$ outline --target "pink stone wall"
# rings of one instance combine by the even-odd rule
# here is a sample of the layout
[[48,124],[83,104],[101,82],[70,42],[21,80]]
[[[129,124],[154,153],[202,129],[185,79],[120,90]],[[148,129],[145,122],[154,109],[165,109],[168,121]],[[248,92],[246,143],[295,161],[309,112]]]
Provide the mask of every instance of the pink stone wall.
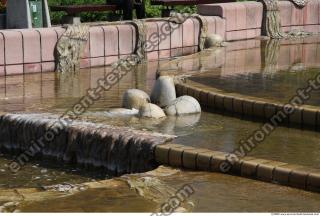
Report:
[[166,21],[147,22],[147,43],[148,59],[153,60],[173,57],[178,56],[185,55],[196,52],[198,48],[199,28],[199,24],[198,20],[194,19],[189,19],[181,25],[175,25]]
[[58,38],[64,30],[60,28],[49,28],[45,29],[36,29],[28,30],[30,29],[18,30],[6,30],[0,31],[0,75],[13,75],[17,74],[52,71],[54,70],[54,49]]
[[286,1],[279,1],[280,11],[282,26],[285,31],[289,31],[293,29],[303,29],[310,32],[314,32],[315,33],[320,32],[320,1],[318,0],[309,0],[308,4],[302,9],[299,8],[295,6],[292,2]]
[[[225,20],[226,25],[225,28],[226,30],[225,37],[227,41],[232,41],[250,39],[257,37],[261,35],[261,28],[263,16],[263,6],[261,2],[234,2],[232,3],[211,4],[199,5],[198,8],[198,14],[206,16],[218,16]],[[291,1],[279,1],[281,23],[284,31],[289,31],[293,29],[301,29],[315,33],[320,32],[320,0],[309,0],[308,4],[303,9],[296,7]]]
[[[13,30],[6,30],[0,31],[0,76],[54,71],[55,67],[54,56],[55,47],[58,40],[65,30],[59,27],[52,28]],[[137,41],[135,26],[128,24],[123,25],[96,26],[90,28],[89,40],[81,59],[81,68],[95,67],[109,65],[119,59],[134,53]],[[148,49],[148,59],[152,60],[190,54],[198,51],[199,31],[200,33],[199,21],[195,19],[190,19],[171,32],[165,31],[168,26],[168,22],[147,22],[147,40],[154,42]],[[208,21],[214,26],[221,24],[222,19],[219,18]],[[212,31],[217,31],[213,28]]]
[[[55,47],[58,40],[65,30],[59,27],[52,27],[54,28],[15,30],[8,30],[0,31],[0,76],[41,72],[45,72],[54,71],[55,67],[54,56]],[[109,65],[119,59],[134,53],[137,41],[135,26],[128,24],[122,25],[96,26],[90,28],[89,40],[82,56],[81,61],[81,68],[95,67]],[[161,59],[190,54],[198,51],[198,45],[200,30],[200,21],[194,18],[189,18],[182,25],[178,25],[169,24],[167,21],[146,22],[147,28],[148,60],[154,60]],[[209,25],[209,32],[221,34],[223,37],[225,32],[224,28],[225,22],[222,18],[216,17],[207,17]],[[171,25],[171,31],[167,31],[170,25]]]
[[[42,29],[10,30],[0,31],[0,76],[53,71],[55,67],[54,56],[55,45],[65,30],[59,27]],[[218,34],[228,41],[237,41],[255,38],[261,35],[261,29],[263,10],[262,3],[256,2],[235,2],[229,3],[198,5],[198,11],[207,21],[209,34]],[[190,54],[198,51],[200,28],[200,23],[198,19],[194,18],[189,18],[181,25],[176,25],[170,24],[166,21],[155,21],[147,20],[147,50],[148,60],[155,60]],[[81,63],[82,68],[102,66],[111,64],[119,59],[134,53],[135,48],[137,41],[136,34],[136,30],[133,25],[127,24],[122,25],[96,26],[90,28],[90,39],[82,56]],[[315,32],[320,32],[320,0],[310,0],[307,6],[302,9],[296,8],[290,1],[279,1],[283,29],[287,31],[296,28],[302,28],[308,31]]]
[[[56,27],[52,28],[35,29],[13,30],[6,30],[0,31],[0,76],[6,75],[23,74],[29,73],[54,71],[55,67],[54,57],[55,47],[58,40],[65,31],[63,28]],[[84,68],[95,66],[102,66],[110,64],[116,61],[120,58],[132,54],[134,50],[136,42],[135,30],[133,26],[129,25],[119,25],[115,26],[108,26],[94,27],[90,28],[90,39],[82,56],[81,63],[81,67]]]
[[261,3],[255,2],[235,2],[233,3],[208,4],[198,6],[198,13],[205,16],[219,17],[225,20],[225,37],[227,41],[233,41],[238,40],[249,39],[254,38],[261,35],[261,28],[263,11],[263,7]]

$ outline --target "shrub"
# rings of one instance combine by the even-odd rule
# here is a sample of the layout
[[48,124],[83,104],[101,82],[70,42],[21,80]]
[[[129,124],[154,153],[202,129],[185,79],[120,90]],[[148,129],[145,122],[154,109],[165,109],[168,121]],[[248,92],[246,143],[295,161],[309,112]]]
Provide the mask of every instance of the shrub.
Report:
[[6,7],[4,3],[0,2],[0,13],[5,13],[6,9]]
[[[111,12],[98,12],[90,13],[92,12],[88,13],[81,13],[81,20],[84,22],[100,21],[107,20],[114,20],[114,14]],[[150,0],[146,0],[146,16],[149,17],[159,17],[161,16],[161,12],[162,6],[151,6]],[[65,5],[84,4],[88,4],[88,0],[48,0],[49,5]],[[65,13],[63,12],[51,12],[51,17],[53,25],[54,24],[59,24],[62,17]],[[175,9],[179,12],[188,13],[192,13],[196,12],[196,8],[194,5],[193,7],[187,6],[186,7],[182,6],[177,6]],[[103,4],[107,1],[105,0],[90,0],[90,4]]]

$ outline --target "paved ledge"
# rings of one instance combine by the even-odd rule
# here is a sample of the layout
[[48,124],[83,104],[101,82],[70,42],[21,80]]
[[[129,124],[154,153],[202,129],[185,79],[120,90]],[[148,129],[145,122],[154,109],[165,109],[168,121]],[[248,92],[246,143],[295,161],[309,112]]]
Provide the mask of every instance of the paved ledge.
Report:
[[[217,111],[240,115],[246,117],[252,117],[258,120],[265,121],[269,120],[273,116],[277,114],[280,111],[284,109],[284,104],[268,102],[269,101],[262,101],[261,99],[237,94],[225,93],[219,90],[214,91],[211,87],[210,91],[189,85],[181,83],[176,83],[176,91],[178,96],[187,95],[192,96],[198,100],[202,107],[206,108],[213,111]],[[290,125],[288,126],[301,127],[315,130],[320,128],[320,109],[316,107],[303,105],[299,107],[294,107],[295,111],[282,123]]]
[[[53,28],[30,29],[19,30],[19,29],[0,31],[0,76],[6,76],[18,74],[38,73],[45,72],[54,71],[55,67],[55,60],[54,56],[55,48],[57,42],[66,29],[59,27],[51,27]],[[235,2],[219,4],[199,5],[198,11],[208,22],[208,34],[218,34],[228,41],[238,41],[255,38],[261,36],[261,28],[263,12],[262,3],[256,2]],[[81,64],[81,68],[86,68],[110,65],[119,59],[134,53],[137,42],[136,30],[134,26],[128,23],[100,23],[95,26],[91,26],[90,31],[89,41],[82,56]],[[160,19],[146,19],[146,31],[147,37],[155,44],[147,50],[148,61],[156,60],[191,54],[199,51],[200,21],[194,18],[189,18],[185,22],[174,29],[168,30],[168,22]],[[320,32],[320,2],[317,0],[312,0],[302,9],[298,9],[290,1],[279,1],[282,25],[283,29],[287,31],[298,28],[313,32]]]
[[226,31],[225,36],[227,41],[233,41],[238,40],[249,39],[261,36],[261,29],[263,13],[263,7],[262,3],[258,2],[233,2],[231,3],[207,4],[198,6],[198,13],[202,15],[209,16],[217,16],[222,18],[226,20]]
[[267,182],[279,184],[320,193],[320,170],[312,169],[305,167],[276,161],[261,159],[250,157],[246,157],[235,162],[227,172],[221,171],[231,165],[227,161],[228,153],[213,151],[206,149],[195,148],[176,144],[166,144],[162,145],[157,145],[155,149],[155,159],[160,164],[189,169],[203,171],[218,172],[241,176]]
[[[260,2],[234,2],[230,3],[210,4],[198,5],[198,12],[200,15],[211,16],[217,16],[226,20],[226,40],[233,41],[254,38],[261,35],[261,29],[263,17],[263,4]],[[315,33],[320,32],[320,0],[309,0],[308,4],[302,9],[298,8],[291,1],[279,1],[280,14],[281,18],[281,24],[284,31],[289,31],[295,29],[301,29]]]
[[[51,72],[55,70],[55,57],[54,55],[57,42],[65,31],[63,27],[51,27],[53,28],[0,30],[0,76],[6,76],[20,74]],[[89,32],[89,40],[85,49],[81,57],[81,68],[96,67],[110,65],[118,60],[134,53],[136,49],[137,41],[137,30],[134,25],[127,23],[109,23],[97,23],[95,27],[93,22]],[[187,55],[198,52],[200,29],[200,23],[198,19],[194,18],[190,18],[176,28],[167,21],[159,19],[145,19],[147,41],[153,45],[148,46],[147,57],[149,61],[170,58],[178,56]],[[225,20],[219,17],[206,17],[208,24],[208,30],[209,34],[215,33],[225,37]]]

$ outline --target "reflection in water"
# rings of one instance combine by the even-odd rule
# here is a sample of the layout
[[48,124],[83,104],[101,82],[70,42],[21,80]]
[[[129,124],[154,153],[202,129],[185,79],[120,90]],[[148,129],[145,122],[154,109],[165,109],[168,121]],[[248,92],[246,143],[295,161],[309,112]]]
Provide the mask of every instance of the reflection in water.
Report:
[[160,119],[140,118],[135,115],[124,115],[118,116],[120,115],[110,115],[110,112],[102,112],[96,111],[98,112],[88,112],[81,118],[91,121],[99,123],[108,123],[112,125],[117,125],[121,126],[134,127],[140,129],[146,129],[152,131],[156,131],[161,133],[179,136],[185,135],[191,133],[192,129],[196,127],[201,118],[201,113],[196,114],[177,116],[169,116]]
[[[37,111],[44,112],[63,112],[67,109],[69,109],[83,97],[87,94],[88,89],[97,87],[97,80],[103,78],[105,74],[111,73],[112,68],[107,67],[105,68],[95,68],[83,70],[79,73],[73,74],[63,74],[49,73],[21,75],[17,76],[0,77],[0,107],[1,111],[9,112],[22,111],[26,112],[30,111],[33,112]],[[92,107],[92,109],[103,109],[121,106],[121,99],[124,91],[130,88],[139,88],[149,93],[155,80],[155,69],[149,69],[147,64],[136,67],[126,75],[108,91],[104,91],[101,97]],[[151,72],[147,75],[148,70]]]
[[[219,69],[211,69],[204,73],[188,78],[187,83],[198,87],[210,89],[210,88],[222,90],[227,93],[233,93],[256,97],[260,100],[274,101],[283,103],[287,102],[292,96],[296,94],[296,89],[305,87],[308,83],[308,80],[316,77],[320,70],[320,37],[315,37],[304,41],[304,43],[296,43],[277,40],[262,41],[261,45],[251,49],[239,49],[228,52],[225,59],[226,63]],[[307,105],[320,106],[320,96],[319,91],[312,91],[310,99],[306,103]]]
[[262,73],[266,75],[272,75],[278,71],[278,63],[280,51],[280,40],[276,40],[270,39],[272,40],[267,40],[264,49],[261,49],[262,53],[262,61],[264,64],[263,70]]
[[201,115],[202,114],[191,114],[193,115],[175,116],[169,116],[165,118],[158,122],[156,121],[152,121],[145,119],[141,119],[140,121],[142,126],[147,128],[150,130],[155,130],[160,131],[165,134],[170,134],[180,136],[190,133],[190,129],[195,128],[200,119]]

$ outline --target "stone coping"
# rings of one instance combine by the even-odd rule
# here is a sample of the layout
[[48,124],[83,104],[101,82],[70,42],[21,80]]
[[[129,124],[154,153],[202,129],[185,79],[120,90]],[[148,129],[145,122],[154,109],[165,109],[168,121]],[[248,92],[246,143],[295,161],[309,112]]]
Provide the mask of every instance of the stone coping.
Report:
[[[227,113],[239,115],[245,117],[255,118],[257,120],[268,121],[280,111],[284,109],[285,104],[270,101],[259,98],[248,96],[232,93],[226,93],[220,90],[213,88],[201,88],[183,83],[176,83],[176,89],[177,95],[188,95],[197,99],[203,108],[211,110],[221,111]],[[318,107],[307,105],[296,107],[294,107],[294,112],[290,115],[287,116],[281,124],[282,125],[297,127],[301,127],[315,130],[320,128],[320,110]]]
[[[225,36],[228,41],[235,41],[237,40],[253,38],[261,35],[264,12],[262,2],[247,1],[245,2],[236,2],[228,3],[208,4],[198,5],[198,14],[206,16],[217,16],[226,20],[226,31]],[[278,4],[280,9],[281,25],[284,31],[290,31],[296,29],[302,29],[311,32],[316,33],[320,31],[320,18],[319,14],[320,10],[320,0],[309,0],[306,6],[302,8],[296,7],[294,3],[290,1],[279,1]]]
[[168,165],[175,167],[183,168],[202,171],[217,172],[225,173],[235,175],[267,182],[279,184],[315,192],[320,192],[320,170],[310,168],[302,166],[289,164],[277,161],[268,160],[251,157],[246,157],[235,161],[232,166],[227,159],[230,155],[230,154],[222,152],[199,148],[195,148],[177,144],[165,144],[156,146],[155,151],[155,159],[159,164]]
[[[47,72],[51,72],[55,70],[55,51],[57,42],[66,30],[62,26],[58,27],[33,29],[24,29],[0,30],[0,76]],[[85,48],[82,54],[80,64],[81,68],[85,68],[106,66],[135,53],[137,44],[137,28],[130,22],[98,22],[96,23],[90,23],[89,39]],[[199,51],[199,40],[201,25],[199,20],[195,18],[188,18],[183,24],[175,25],[170,25],[167,19],[147,19],[145,23],[146,27],[146,35],[148,46],[146,51],[148,60],[151,61],[161,59],[167,59],[179,56],[192,54]],[[208,24],[208,33],[224,36],[225,32],[225,20],[219,17],[206,17]]]

